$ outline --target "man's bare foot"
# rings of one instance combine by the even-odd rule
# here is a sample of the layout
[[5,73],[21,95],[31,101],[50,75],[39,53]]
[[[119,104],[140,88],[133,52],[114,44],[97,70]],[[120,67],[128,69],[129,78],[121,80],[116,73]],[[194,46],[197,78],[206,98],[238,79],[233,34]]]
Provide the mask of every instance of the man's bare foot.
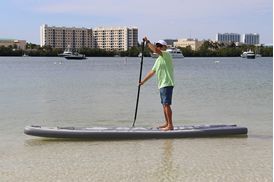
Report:
[[175,129],[172,127],[174,126],[167,126],[163,128],[160,129],[163,131],[167,131]]
[[165,128],[169,125],[166,123],[165,124],[158,127],[159,128]]

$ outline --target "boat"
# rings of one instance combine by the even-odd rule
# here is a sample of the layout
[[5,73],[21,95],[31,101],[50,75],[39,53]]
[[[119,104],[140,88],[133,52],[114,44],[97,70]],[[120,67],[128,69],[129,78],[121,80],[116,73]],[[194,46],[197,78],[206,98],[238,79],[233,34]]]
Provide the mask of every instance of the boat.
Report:
[[64,55],[65,58],[71,60],[69,59],[73,60],[71,59],[75,60],[79,60],[86,59],[86,56],[84,54],[74,53],[73,54],[65,56]]
[[186,138],[209,137],[226,136],[243,135],[247,135],[248,129],[245,127],[240,127],[236,125],[191,125],[187,126],[175,126],[173,130],[167,131],[163,131],[158,128],[132,127],[92,127],[88,128],[82,127],[56,127],[34,126],[26,126],[24,129],[24,134],[38,137],[55,138],[87,139],[98,140],[118,140],[141,139],[155,139],[178,138]]
[[253,59],[255,59],[256,56],[254,52],[250,50],[249,51],[243,52],[241,55],[242,58]]
[[29,54],[28,56],[25,52],[22,56],[23,57],[29,57]]
[[63,53],[59,54],[58,55],[58,56],[63,57],[72,55],[73,53],[72,49],[71,49],[69,45],[64,51]]
[[168,48],[167,51],[168,52],[171,54],[172,58],[184,58],[184,57],[180,49],[176,48]]
[[[180,49],[176,48],[168,48],[166,51],[170,53],[173,59],[174,57],[175,59],[178,58],[184,58],[184,56]],[[158,57],[158,54],[154,53],[151,53],[151,57],[156,58]]]

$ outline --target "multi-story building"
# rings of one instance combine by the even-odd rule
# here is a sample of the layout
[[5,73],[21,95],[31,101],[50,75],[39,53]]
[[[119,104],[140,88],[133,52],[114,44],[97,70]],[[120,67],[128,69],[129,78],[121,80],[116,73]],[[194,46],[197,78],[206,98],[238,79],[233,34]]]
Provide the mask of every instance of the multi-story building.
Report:
[[234,33],[228,33],[220,34],[222,33],[217,33],[216,36],[216,41],[225,43],[234,42],[240,42],[240,34]]
[[26,48],[26,40],[22,40],[10,39],[0,39],[0,47],[2,46],[7,47],[11,46],[16,49],[18,49],[25,50]]
[[250,45],[254,45],[259,44],[259,34],[255,33],[252,33],[248,34],[243,34],[243,43]]
[[184,48],[190,46],[192,50],[196,51],[197,50],[200,48],[203,43],[203,41],[198,41],[198,39],[178,39],[178,41],[176,42],[174,42],[174,46],[177,47],[182,47]]
[[40,46],[50,45],[54,48],[60,48],[64,49],[69,46],[74,49],[85,47],[90,48],[98,48],[102,49],[111,50],[125,51],[131,47],[138,46],[138,29],[134,27],[134,28],[123,27],[103,28],[102,27],[98,28],[91,29],[85,28],[79,28],[71,27],[73,28],[61,27],[50,27],[47,25],[42,25],[40,28]]
[[92,31],[91,29],[83,28],[79,28],[71,27],[73,28],[62,27],[58,27],[52,26],[54,27],[50,27],[47,25],[42,25],[40,28],[40,46],[50,45],[54,48],[60,48],[64,49],[69,46],[74,49],[76,49],[84,47],[91,47],[92,45]]
[[125,51],[129,49],[127,48],[139,46],[138,45],[138,29],[134,27],[135,28],[121,27],[112,27],[108,28],[101,27],[93,29],[93,38],[94,36],[93,42],[93,46],[96,48],[104,49],[108,50],[112,50]]

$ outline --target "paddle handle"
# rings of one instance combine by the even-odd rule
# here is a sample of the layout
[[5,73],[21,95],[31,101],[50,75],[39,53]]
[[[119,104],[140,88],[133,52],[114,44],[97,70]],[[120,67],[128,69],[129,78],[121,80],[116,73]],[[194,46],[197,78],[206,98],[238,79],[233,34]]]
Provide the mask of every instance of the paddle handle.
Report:
[[[143,64],[144,48],[144,41],[142,42],[141,51],[141,57],[140,68],[139,81],[138,83],[140,83],[142,78],[142,72]],[[138,87],[137,97],[135,110],[134,121],[132,127],[134,127],[136,121],[138,108],[139,98],[141,85],[139,84]]]

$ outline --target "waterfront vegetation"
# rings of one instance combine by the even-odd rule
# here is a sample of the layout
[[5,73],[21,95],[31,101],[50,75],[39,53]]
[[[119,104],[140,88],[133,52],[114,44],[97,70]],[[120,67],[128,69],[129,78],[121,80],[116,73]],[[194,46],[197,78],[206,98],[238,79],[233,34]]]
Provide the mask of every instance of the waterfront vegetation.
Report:
[[189,46],[185,48],[180,48],[182,52],[185,57],[238,57],[245,51],[251,50],[257,54],[261,54],[264,57],[272,57],[273,55],[273,47],[260,46],[250,45],[244,45],[238,46],[234,43],[227,44],[210,41],[205,41],[201,47],[196,51],[192,50],[190,46]]
[[[260,54],[264,57],[273,57],[273,47],[246,45],[236,46],[235,43],[227,44],[210,41],[205,41],[198,51],[193,51],[190,46],[184,48],[180,48],[182,52],[185,57],[238,57],[245,51],[251,50],[256,53]],[[3,47],[5,46],[0,47],[0,56],[21,56],[25,54],[29,56],[41,56],[54,57],[63,52],[63,49],[53,48],[51,46],[47,46],[41,47],[38,45],[30,43],[27,43],[25,51],[21,50],[18,50],[16,46]],[[133,47],[126,51],[107,51],[102,49],[94,48],[82,48],[76,51],[89,57],[111,57],[115,56],[128,57],[137,57],[141,51],[141,47],[140,46],[136,47]],[[150,56],[149,51],[146,47],[144,51],[144,56]]]

